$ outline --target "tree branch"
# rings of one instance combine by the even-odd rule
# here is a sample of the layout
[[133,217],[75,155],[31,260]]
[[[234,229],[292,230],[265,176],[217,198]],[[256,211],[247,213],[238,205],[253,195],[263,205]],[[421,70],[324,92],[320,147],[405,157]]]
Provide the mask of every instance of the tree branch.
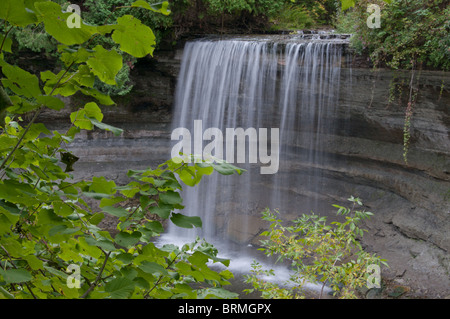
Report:
[[[41,105],[34,115],[32,119],[25,129],[25,130],[18,141],[13,149],[8,155],[0,166],[0,171],[2,170],[7,162],[15,151],[17,150],[31,126],[35,121],[42,110],[43,105]],[[50,96],[52,95],[64,77],[69,71],[74,64],[76,62],[72,62],[65,71],[61,77],[60,77],[52,90],[49,95]]]
[[80,297],[83,299],[85,299],[89,294],[97,285],[101,278],[101,276],[103,272],[109,258],[111,252],[107,252],[109,253],[105,253],[105,259],[103,264],[95,280],[90,286],[86,292]]

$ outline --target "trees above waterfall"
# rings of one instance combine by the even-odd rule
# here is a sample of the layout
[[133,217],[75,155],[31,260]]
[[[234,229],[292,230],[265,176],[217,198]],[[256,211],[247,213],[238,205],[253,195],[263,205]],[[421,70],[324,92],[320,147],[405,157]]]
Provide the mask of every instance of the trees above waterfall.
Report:
[[[450,70],[450,39],[448,35],[450,31],[450,25],[448,17],[450,13],[450,8],[446,0],[426,1],[414,0],[410,1],[402,0],[392,0],[387,4],[380,0],[359,0],[354,8],[350,9],[340,16],[338,20],[338,30],[355,34],[350,43],[360,53],[368,53],[375,65],[386,66],[396,69],[400,68],[405,69],[434,68],[445,70]],[[376,28],[367,28],[366,21],[368,16],[367,9],[368,5],[373,3],[380,5],[380,26]]]

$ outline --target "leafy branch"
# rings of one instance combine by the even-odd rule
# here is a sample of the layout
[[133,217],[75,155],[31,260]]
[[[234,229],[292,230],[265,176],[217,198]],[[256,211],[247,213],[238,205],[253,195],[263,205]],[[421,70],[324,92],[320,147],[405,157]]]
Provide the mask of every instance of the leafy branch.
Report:
[[[30,128],[34,123],[45,105],[41,104],[38,109],[29,123],[26,127],[21,136],[12,150],[4,160],[0,166],[0,172],[1,172],[5,165],[20,145],[28,132]],[[74,62],[72,62],[66,69],[64,73],[62,75],[57,81],[57,82],[48,96],[52,96],[54,92],[58,87],[61,81],[64,77],[69,71],[70,69],[74,64]]]
[[[167,220],[179,227],[187,228],[202,227],[201,219],[196,216],[187,216],[178,212],[184,207],[180,192],[185,185],[196,186],[203,177],[215,172],[228,175],[236,173],[241,174],[243,170],[226,163],[193,163],[169,160],[154,169],[127,172],[132,182],[122,186],[101,176],[74,182],[69,174],[77,157],[63,149],[63,143],[70,144],[81,130],[103,129],[120,136],[122,130],[102,122],[103,114],[96,102],[89,102],[70,114],[70,127],[65,134],[50,131],[37,119],[46,106],[58,113],[65,105],[58,96],[70,97],[79,91],[103,105],[115,104],[109,96],[101,93],[93,87],[96,80],[113,85],[123,62],[118,51],[125,52],[137,58],[152,54],[154,39],[153,31],[131,15],[119,16],[115,24],[97,26],[82,24],[80,28],[69,29],[65,23],[70,14],[61,10],[61,6],[51,1],[4,0],[0,9],[0,19],[7,25],[13,25],[19,29],[42,23],[46,33],[59,43],[58,48],[64,68],[56,74],[49,70],[40,73],[40,79],[30,72],[6,62],[7,54],[0,54],[0,64],[2,68],[2,116],[5,115],[5,124],[0,136],[0,172],[0,240],[2,263],[0,274],[0,297],[13,298],[135,298],[206,297],[231,298],[236,296],[224,289],[232,275],[229,271],[216,272],[208,267],[207,262],[220,262],[227,266],[229,262],[216,257],[218,252],[206,243],[189,244],[181,249],[172,245],[159,248],[153,244],[153,239],[164,231],[163,222]],[[68,277],[66,270],[72,263],[84,268],[80,279],[81,289],[69,288],[66,281]],[[107,214],[118,217],[117,232],[114,236],[98,226]],[[97,34],[108,35],[118,45],[118,49],[106,49],[101,45],[90,48]],[[163,13],[168,13],[168,1],[148,6],[145,1],[136,1],[133,6]],[[23,129],[20,115],[33,111],[33,116]],[[119,202],[139,200],[139,204],[132,207],[119,207]],[[3,33],[2,49],[9,52],[10,39]],[[201,283],[202,288],[193,288],[186,283]],[[95,209],[85,198],[91,198],[97,205]],[[66,171],[59,166],[66,163]],[[159,218],[148,218],[148,213]],[[61,158],[54,157],[59,151]]]
[[105,254],[104,262],[103,262],[102,266],[99,271],[95,280],[89,287],[86,291],[81,297],[81,299],[85,299],[89,294],[98,284],[100,280],[106,265],[107,265],[108,259],[110,256],[111,252],[104,252]]
[[282,284],[289,288],[280,288],[278,284],[267,284],[261,275],[276,276],[273,270],[266,271],[257,263],[252,264],[253,274],[245,276],[247,282],[254,286],[246,292],[260,291],[264,297],[275,298],[282,296],[288,298],[304,298],[302,290],[304,285],[307,281],[321,285],[319,298],[322,298],[325,286],[330,285],[334,293],[341,298],[356,298],[357,290],[365,284],[368,276],[366,268],[370,265],[387,265],[385,260],[364,251],[358,241],[359,237],[363,236],[364,229],[359,228],[358,224],[372,215],[372,213],[357,209],[362,203],[360,199],[352,196],[348,200],[352,202],[352,209],[337,205],[332,205],[338,209],[337,215],[344,217],[345,222],[333,222],[328,226],[325,217],[320,217],[315,214],[305,215],[291,222],[292,226],[284,226],[282,220],[278,217],[278,213],[266,209],[263,213],[263,219],[271,223],[268,230],[260,234],[268,239],[261,240],[263,251],[269,256],[278,255],[277,261],[289,261],[295,272],[289,281]]

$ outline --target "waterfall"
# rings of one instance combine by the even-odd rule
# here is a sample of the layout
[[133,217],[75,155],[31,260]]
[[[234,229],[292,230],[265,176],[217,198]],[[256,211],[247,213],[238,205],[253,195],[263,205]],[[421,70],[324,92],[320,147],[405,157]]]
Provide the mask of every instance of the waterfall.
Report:
[[[216,128],[223,132],[230,128],[254,128],[257,133],[262,127],[267,129],[268,136],[273,128],[279,128],[279,164],[274,174],[261,174],[261,166],[268,166],[260,161],[249,163],[251,143],[246,144],[246,163],[232,163],[247,170],[243,175],[222,176],[217,173],[204,177],[200,184],[192,188],[186,186],[182,195],[185,207],[182,213],[202,217],[203,228],[183,231],[178,228],[168,230],[174,236],[203,237],[212,242],[224,241],[229,239],[247,244],[256,233],[255,228],[263,208],[279,209],[280,213],[301,214],[316,209],[321,195],[322,169],[330,158],[322,151],[323,144],[333,142],[328,138],[334,129],[333,118],[337,108],[341,66],[342,46],[340,42],[331,40],[273,41],[269,39],[233,39],[229,40],[202,40],[189,42],[185,45],[175,98],[173,129],[182,127],[200,135],[208,128]],[[209,141],[203,141],[203,148]],[[195,121],[203,126],[195,125]]]

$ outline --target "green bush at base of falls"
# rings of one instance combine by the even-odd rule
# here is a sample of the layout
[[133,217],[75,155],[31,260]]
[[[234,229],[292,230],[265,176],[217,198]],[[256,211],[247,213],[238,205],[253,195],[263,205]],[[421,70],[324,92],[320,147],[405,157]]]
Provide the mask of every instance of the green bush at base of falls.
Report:
[[286,282],[275,282],[269,279],[275,275],[274,270],[263,269],[262,265],[255,261],[252,265],[252,273],[246,276],[246,282],[254,287],[246,290],[247,293],[260,292],[263,298],[295,298],[305,298],[305,286],[308,282],[320,286],[319,298],[323,297],[324,286],[328,285],[332,290],[334,295],[340,298],[357,298],[358,289],[365,287],[377,287],[381,285],[380,266],[387,265],[386,261],[375,254],[368,253],[362,247],[360,241],[365,231],[359,225],[363,220],[368,218],[373,214],[356,208],[362,205],[360,199],[352,196],[348,199],[354,204],[351,209],[336,205],[332,205],[338,209],[337,214],[344,217],[345,221],[328,224],[326,217],[321,217],[313,213],[309,215],[304,215],[286,225],[277,212],[272,212],[268,209],[263,212],[263,219],[271,223],[269,229],[261,234],[262,250],[269,256],[277,256],[277,262],[288,262],[292,270],[292,274]]

